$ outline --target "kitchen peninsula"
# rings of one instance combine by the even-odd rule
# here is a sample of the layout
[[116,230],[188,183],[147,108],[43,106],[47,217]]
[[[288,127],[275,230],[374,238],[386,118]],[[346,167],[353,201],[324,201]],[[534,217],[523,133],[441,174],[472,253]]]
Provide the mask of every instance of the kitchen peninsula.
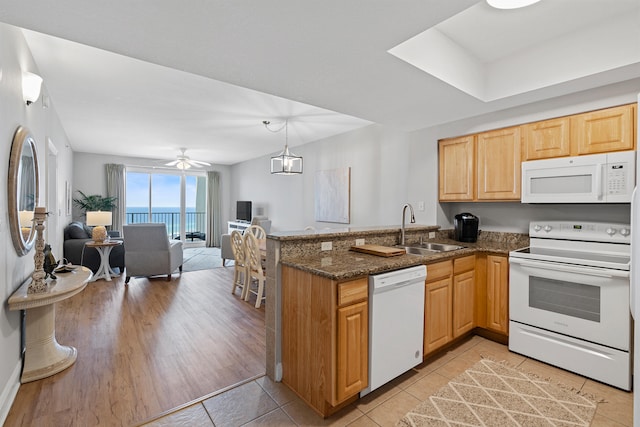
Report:
[[[528,245],[528,236],[522,234],[482,232],[476,243],[463,243],[463,249],[426,255],[406,254],[389,258],[349,251],[357,243],[393,246],[399,243],[400,227],[372,227],[368,228],[350,228],[317,232],[302,231],[268,235],[267,246],[266,326],[267,330],[267,375],[274,380],[284,382],[321,415],[327,416],[358,398],[358,393],[367,386],[368,338],[368,275],[423,264],[427,265],[425,318],[436,315],[428,310],[431,297],[444,295],[450,306],[443,314],[446,318],[437,322],[430,321],[425,331],[425,355],[429,355],[482,328],[490,338],[505,342],[507,335],[508,251]],[[452,230],[439,230],[438,226],[412,225],[406,228],[406,245],[415,245],[422,241],[461,244],[452,240]],[[456,289],[456,279],[465,277],[465,316],[471,323],[464,333],[458,334],[452,329],[457,314],[451,305]],[[429,294],[431,283],[430,273],[436,280],[435,294]],[[464,275],[458,275],[459,265],[464,267]],[[426,338],[437,336],[437,342]],[[437,343],[427,347],[427,341]]]

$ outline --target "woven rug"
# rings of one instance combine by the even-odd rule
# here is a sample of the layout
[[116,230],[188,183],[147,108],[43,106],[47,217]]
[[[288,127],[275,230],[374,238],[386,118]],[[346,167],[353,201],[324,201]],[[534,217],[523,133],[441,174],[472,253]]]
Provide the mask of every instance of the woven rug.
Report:
[[479,362],[441,388],[428,399],[408,413],[396,425],[401,427],[444,426],[588,426],[595,415],[596,405],[592,400],[565,386],[555,385],[532,374],[528,374],[507,366],[503,363],[484,359]]
[[220,248],[212,247],[195,247],[191,248],[185,248],[183,251],[183,272],[195,271],[222,267],[222,260],[220,254]]

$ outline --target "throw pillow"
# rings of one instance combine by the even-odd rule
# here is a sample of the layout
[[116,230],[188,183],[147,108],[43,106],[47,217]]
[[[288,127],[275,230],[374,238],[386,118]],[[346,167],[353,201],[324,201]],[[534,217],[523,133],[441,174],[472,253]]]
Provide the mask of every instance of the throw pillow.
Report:
[[69,238],[74,239],[84,239],[89,238],[90,234],[87,234],[86,229],[85,231],[84,227],[80,224],[73,223],[68,226],[68,234]]

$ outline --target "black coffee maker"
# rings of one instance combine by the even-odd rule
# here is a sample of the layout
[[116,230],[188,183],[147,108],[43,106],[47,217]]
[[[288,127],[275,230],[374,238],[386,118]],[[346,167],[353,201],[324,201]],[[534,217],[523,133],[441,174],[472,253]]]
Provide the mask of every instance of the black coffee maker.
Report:
[[461,213],[454,216],[454,224],[455,240],[462,242],[476,242],[478,234],[479,218],[474,215],[470,213]]

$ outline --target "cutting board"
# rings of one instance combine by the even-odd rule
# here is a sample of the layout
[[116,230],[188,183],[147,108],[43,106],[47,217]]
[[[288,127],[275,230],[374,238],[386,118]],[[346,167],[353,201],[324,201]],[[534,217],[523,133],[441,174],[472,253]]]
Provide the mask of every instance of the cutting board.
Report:
[[380,245],[366,244],[365,245],[351,246],[350,250],[354,251],[370,254],[378,256],[388,257],[402,255],[406,253],[405,249],[401,248],[389,247]]

